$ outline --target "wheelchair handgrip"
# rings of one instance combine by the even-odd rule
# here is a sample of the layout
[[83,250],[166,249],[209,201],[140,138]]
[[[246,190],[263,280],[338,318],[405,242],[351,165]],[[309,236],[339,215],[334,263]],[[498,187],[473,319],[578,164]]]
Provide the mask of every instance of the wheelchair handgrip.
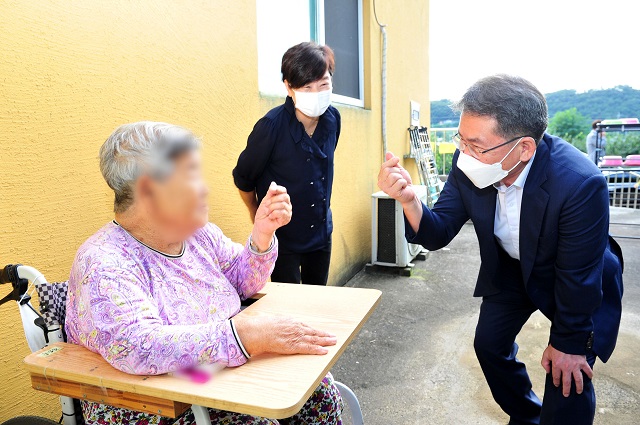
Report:
[[17,271],[17,266],[19,265],[15,265],[9,264],[0,270],[0,284],[3,284],[13,282],[15,278],[15,274]]
[[0,270],[0,284],[4,284],[10,282],[9,275],[9,269],[10,265],[8,265],[6,266]]

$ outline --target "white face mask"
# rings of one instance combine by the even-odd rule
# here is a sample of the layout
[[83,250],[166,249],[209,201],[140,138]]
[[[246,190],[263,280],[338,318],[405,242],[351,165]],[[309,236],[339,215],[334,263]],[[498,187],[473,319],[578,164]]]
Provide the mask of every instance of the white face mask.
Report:
[[514,145],[501,161],[491,164],[487,164],[482,162],[468,154],[461,152],[458,159],[457,166],[474,184],[478,188],[483,189],[502,180],[522,162],[518,161],[509,171],[502,168],[502,163],[510,154],[520,142],[522,138],[514,144]]
[[331,103],[331,99],[332,89],[316,92],[303,92],[294,90],[295,98],[295,107],[308,117],[320,117],[327,109]]

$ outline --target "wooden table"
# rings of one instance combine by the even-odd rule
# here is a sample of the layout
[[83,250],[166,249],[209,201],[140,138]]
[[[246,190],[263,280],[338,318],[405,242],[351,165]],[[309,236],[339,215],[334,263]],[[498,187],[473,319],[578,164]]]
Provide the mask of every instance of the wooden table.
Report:
[[369,317],[379,302],[381,295],[380,291],[370,289],[331,287],[269,283],[257,296],[259,300],[239,314],[246,315],[274,314],[293,317],[313,327],[336,334],[338,341],[337,345],[329,348],[329,354],[323,356],[303,355],[263,355],[252,358],[243,367],[222,369],[208,383],[200,384],[169,375],[151,376],[139,376],[123,373],[110,366],[101,356],[79,346],[62,343],[55,343],[26,357],[25,364],[31,376],[33,387],[38,390],[176,418],[192,405],[197,405],[275,419],[285,418],[297,413]]

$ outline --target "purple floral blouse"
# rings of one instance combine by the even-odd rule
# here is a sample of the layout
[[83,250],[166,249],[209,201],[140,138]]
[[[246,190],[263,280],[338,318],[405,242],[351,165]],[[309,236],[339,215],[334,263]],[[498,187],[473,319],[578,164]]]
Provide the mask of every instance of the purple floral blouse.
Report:
[[140,243],[116,223],[110,222],[92,236],[79,248],[71,271],[67,304],[66,329],[69,342],[79,344],[99,354],[116,369],[133,374],[161,374],[206,363],[219,363],[229,366],[238,366],[247,362],[235,339],[229,319],[240,311],[240,300],[251,296],[262,288],[270,275],[277,256],[277,240],[269,253],[254,254],[247,243],[244,247],[225,237],[220,229],[212,224],[207,224],[186,241],[182,255],[169,256],[155,251]]

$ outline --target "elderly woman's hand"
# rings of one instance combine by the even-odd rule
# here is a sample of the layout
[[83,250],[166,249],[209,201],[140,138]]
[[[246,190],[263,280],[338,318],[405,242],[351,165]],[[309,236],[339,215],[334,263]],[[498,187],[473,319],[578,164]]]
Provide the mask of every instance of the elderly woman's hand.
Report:
[[328,352],[327,346],[334,346],[337,342],[336,337],[326,332],[314,329],[300,322],[290,318],[284,317],[260,315],[256,316],[239,315],[233,318],[238,335],[248,353],[252,356],[264,353],[289,354],[308,354],[323,355]]
[[292,215],[292,207],[289,196],[285,187],[277,185],[275,182],[272,182],[266,194],[256,212],[254,226],[252,234],[252,239],[255,245],[262,251],[266,251],[271,244],[275,231],[279,228],[289,223]]

